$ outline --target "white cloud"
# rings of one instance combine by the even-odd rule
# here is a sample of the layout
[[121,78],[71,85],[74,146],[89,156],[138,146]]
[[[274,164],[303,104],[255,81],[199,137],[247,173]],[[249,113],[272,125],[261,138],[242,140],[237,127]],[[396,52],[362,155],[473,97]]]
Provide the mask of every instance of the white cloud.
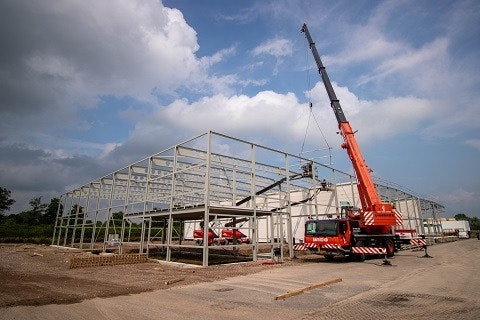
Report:
[[[241,95],[217,95],[206,97],[191,102],[186,99],[179,99],[168,105],[155,107],[152,113],[139,120],[127,141],[121,145],[111,149],[108,158],[124,159],[124,163],[139,160],[139,154],[147,155],[164,149],[200,133],[212,130],[290,152],[297,153],[305,135],[310,111],[307,105],[299,102],[298,97],[292,93],[281,94],[271,91],[262,91],[253,96]],[[361,100],[346,87],[339,87],[333,82],[334,88],[345,112],[354,129],[359,131],[357,138],[361,144],[367,144],[386,139],[394,135],[417,130],[432,110],[428,101],[411,97],[397,97],[375,101]],[[338,125],[322,84],[320,81],[308,95],[311,95],[316,123],[311,119],[307,143],[310,148],[325,148],[327,144],[336,148],[340,145],[340,138],[337,134]],[[137,155],[133,159],[130,155]]]
[[269,40],[261,44],[252,50],[252,56],[264,55],[262,54],[273,56],[277,58],[281,57],[290,56],[293,51],[293,45],[290,40],[284,39],[276,39],[272,40]]
[[237,47],[234,46],[220,50],[213,55],[209,57],[202,57],[200,60],[202,64],[205,68],[207,68],[213,65],[222,61],[227,57],[231,56],[236,53],[236,48]]
[[[472,67],[478,64],[478,54],[467,56],[459,55],[464,46],[471,46],[472,42],[458,42],[463,37],[471,40],[477,28],[471,24],[480,7],[468,1],[462,1],[452,4],[452,15],[446,14],[447,19],[429,17],[430,13],[422,13],[437,24],[430,28],[419,22],[413,21],[419,15],[408,12],[398,17],[392,18],[413,5],[409,2],[387,1],[377,6],[363,24],[344,24],[338,35],[342,44],[333,48],[336,52],[325,56],[324,60],[327,70],[337,69],[347,77],[353,91],[375,100],[375,109],[385,100],[401,109],[402,104],[407,109],[403,115],[395,114],[401,120],[376,127],[377,135],[382,136],[381,128],[387,134],[399,131],[390,125],[407,124],[407,128],[418,128],[421,119],[426,120],[418,131],[424,138],[447,138],[456,136],[466,129],[473,130],[480,128],[478,84],[478,76]],[[410,31],[407,27],[402,31],[392,31],[391,23],[410,23],[415,23]],[[421,26],[429,31],[419,30],[421,37],[410,34]],[[366,110],[361,112],[365,120],[374,115]],[[392,108],[384,106],[390,110],[389,115],[396,107]],[[318,42],[317,47],[321,46],[323,42]],[[349,70],[354,70],[351,77]]]
[[[355,130],[360,130],[357,139],[362,143],[372,143],[379,140],[383,140],[394,135],[411,131],[416,130],[429,114],[434,112],[430,103],[428,100],[411,97],[393,97],[382,100],[361,100],[352,92],[346,87],[340,87],[334,82],[332,85],[340,102],[347,119]],[[323,84],[322,82],[318,82],[308,95],[310,95],[315,106],[321,108],[320,115],[321,123],[326,124],[327,132],[333,132],[337,126],[336,120]]]
[[[293,93],[280,94],[272,91],[262,91],[251,97],[244,95],[216,95],[202,98],[196,101],[190,102],[185,99],[179,99],[166,106],[157,106],[152,113],[141,120],[137,123],[128,140],[118,147],[112,150],[108,158],[123,159],[127,162],[138,160],[141,154],[145,156],[164,149],[191,137],[210,130],[252,141],[271,147],[298,152],[300,147],[299,143],[305,134],[308,118],[308,106],[300,103]],[[324,141],[318,130],[310,137],[315,141]],[[135,154],[135,160],[131,156]]]
[[75,70],[71,64],[62,57],[49,55],[45,56],[35,55],[36,56],[31,56],[26,59],[26,65],[31,68],[33,72],[50,76],[54,77],[58,77],[65,81],[69,81],[75,77]]
[[330,65],[338,65],[342,66],[346,65],[359,64],[366,61],[389,58],[403,49],[405,45],[387,38],[380,30],[373,26],[365,26],[367,27],[353,28],[348,32],[348,39],[342,47],[342,51],[333,55],[325,55],[325,61]]
[[[23,148],[10,148],[12,158],[38,161],[26,164],[24,173],[38,180],[45,172],[49,191],[65,185],[72,185],[88,172],[96,176],[106,168],[115,169],[204,131],[214,130],[288,151],[298,150],[305,133],[309,110],[298,93],[284,93],[288,90],[298,92],[300,76],[292,74],[291,70],[298,70],[302,58],[297,42],[284,38],[292,29],[297,32],[305,16],[319,18],[311,26],[323,26],[329,21],[329,29],[318,33],[317,46],[330,46],[325,60],[327,68],[334,67],[345,73],[346,81],[340,76],[334,86],[348,119],[359,132],[357,138],[362,145],[406,132],[417,132],[427,137],[452,137],[463,130],[480,128],[477,64],[478,50],[465,59],[454,60],[453,56],[459,50],[459,37],[473,28],[476,16],[465,10],[455,10],[455,22],[446,33],[440,30],[445,26],[439,23],[427,37],[415,43],[408,27],[398,31],[388,28],[393,14],[415,15],[404,10],[413,2],[386,1],[379,4],[356,4],[364,15],[354,10],[339,16],[350,3],[340,2],[328,7],[312,2],[307,6],[287,1],[278,6],[275,2],[257,3],[243,12],[243,22],[257,23],[256,18],[265,16],[274,19],[276,38],[265,41],[269,31],[251,40],[261,44],[251,50],[243,48],[248,41],[228,44],[209,56],[200,57],[196,30],[190,27],[179,10],[166,8],[159,0],[102,2],[90,0],[62,2],[47,0],[41,2],[13,1],[1,3],[0,30],[15,30],[15,32],[0,32],[2,47],[0,70],[1,119],[0,136],[10,147],[16,142],[24,143]],[[131,99],[133,106],[122,114],[134,125],[127,140],[101,139],[90,142],[83,138],[72,138],[74,132],[89,129],[90,120],[81,113],[86,108],[96,108],[105,96]],[[322,83],[318,82],[311,92],[315,116],[328,141],[336,147],[339,140],[337,125]],[[13,177],[19,175],[18,191],[28,187],[28,179],[22,177],[20,163],[1,162],[4,169],[11,165],[11,170],[1,175],[2,181],[14,182]],[[279,73],[281,63],[289,66],[289,73],[276,78],[260,72],[273,65],[274,75]],[[264,85],[272,83],[272,89],[241,94],[243,87]],[[314,132],[310,144],[324,143],[320,132]],[[480,144],[476,138],[464,142],[478,150]],[[462,2],[459,8],[478,7],[471,2]],[[20,11],[21,16],[7,14]],[[35,183],[32,188],[43,188]],[[233,57],[237,65],[232,68]]]
[[291,41],[286,39],[272,39],[274,40],[269,40],[261,44],[255,48],[251,52],[252,56],[256,57],[259,56],[273,56],[275,59],[275,65],[273,71],[274,75],[278,74],[280,65],[283,63],[285,57],[291,56],[293,52],[293,45]]
[[123,144],[119,143],[106,143],[102,152],[98,157],[101,159],[107,157],[108,154],[114,150],[115,150],[115,148],[119,147]]
[[295,95],[291,93],[281,94],[270,91],[262,91],[252,97],[244,95],[234,95],[230,96],[218,95],[203,98],[190,104],[187,100],[178,100],[166,107],[158,108],[153,116],[148,122],[152,125],[159,122],[168,123],[175,129],[193,132],[201,132],[210,130],[250,136],[261,135],[269,136],[282,135],[286,132],[291,133],[291,129],[286,131],[284,127],[289,127],[302,115],[297,111],[301,108]]
[[480,139],[470,139],[466,141],[465,140],[465,144],[470,146],[476,149],[480,150]]
[[16,30],[15,36],[1,33],[1,40],[8,49],[0,67],[1,94],[7,103],[2,105],[2,113],[11,126],[1,126],[0,134],[15,140],[18,133],[24,134],[28,130],[33,137],[36,132],[45,132],[51,128],[51,114],[55,114],[57,128],[63,126],[81,130],[84,123],[76,118],[78,110],[97,106],[101,96],[131,97],[137,101],[151,103],[156,102],[155,94],[176,96],[176,89],[183,87],[208,93],[229,90],[229,86],[244,80],[232,75],[208,76],[208,68],[236,52],[234,47],[221,50],[210,57],[197,58],[196,52],[199,48],[196,31],[188,25],[179,10],[164,7],[160,1],[118,1],[114,3],[94,1],[70,1],[61,3],[45,0],[41,4],[34,2],[15,2],[5,5],[5,11],[22,12],[22,18],[15,16],[2,16],[0,26],[7,30]]
[[451,193],[443,195],[442,199],[447,202],[453,203],[474,202],[480,202],[479,199],[479,194],[469,191],[462,189],[456,189],[451,191]]
[[[412,79],[415,86],[415,92],[422,91],[425,95],[427,88],[430,92],[438,88],[438,81],[444,78],[447,72],[438,68],[438,65],[445,65],[448,61],[447,56],[448,40],[444,38],[438,39],[418,49],[405,47],[401,48],[392,56],[385,57],[373,71],[371,74],[360,78],[359,85],[364,85],[372,81],[381,81],[389,76],[394,76],[399,77],[400,74],[402,80],[408,78]],[[439,80],[438,76],[442,76]]]

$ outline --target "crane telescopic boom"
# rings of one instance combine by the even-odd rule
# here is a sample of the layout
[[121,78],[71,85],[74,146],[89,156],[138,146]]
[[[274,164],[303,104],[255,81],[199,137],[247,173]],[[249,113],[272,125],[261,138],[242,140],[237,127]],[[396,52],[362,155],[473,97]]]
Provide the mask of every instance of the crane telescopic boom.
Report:
[[401,224],[401,214],[396,211],[390,203],[383,203],[378,194],[367,166],[361,152],[354,135],[355,133],[347,120],[336,95],[324,66],[309,32],[306,24],[303,24],[301,31],[305,34],[319,71],[336,117],[339,129],[344,141],[342,147],[346,150],[351,161],[358,180],[358,189],[360,200],[362,207],[359,213],[364,225],[392,226]]

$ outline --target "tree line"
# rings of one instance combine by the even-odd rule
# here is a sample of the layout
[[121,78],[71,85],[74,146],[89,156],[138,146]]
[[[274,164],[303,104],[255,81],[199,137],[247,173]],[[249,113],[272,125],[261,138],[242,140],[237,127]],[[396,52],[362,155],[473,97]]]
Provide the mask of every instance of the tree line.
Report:
[[480,219],[477,217],[469,217],[462,213],[458,213],[460,214],[457,214],[453,217],[457,220],[465,220],[469,222],[470,228],[472,230],[480,230]]
[[[11,191],[3,187],[0,187],[0,242],[23,243],[21,242],[51,244],[55,225],[55,221],[58,213],[62,215],[64,209],[58,198],[51,199],[49,203],[42,203],[41,197],[37,197],[29,201],[30,209],[14,214],[4,215],[16,201],[11,198]],[[121,228],[124,213],[121,211],[113,212],[108,228],[108,234],[119,233],[119,228]],[[95,225],[97,229],[96,241],[103,240],[104,233],[107,223],[100,221],[96,221]],[[70,214],[76,216],[78,221],[82,221],[84,217],[83,207],[76,204],[70,209]],[[141,224],[130,223],[129,236],[139,238],[141,229]],[[84,234],[86,241],[92,236],[92,229],[94,222],[86,219],[85,224],[89,226],[86,230]],[[74,237],[78,240],[80,236],[80,230],[76,229]],[[173,227],[178,229],[178,225]]]
[[0,187],[0,242],[22,242],[45,243],[51,243],[51,239],[60,200],[57,198],[50,199],[50,203],[42,203],[41,197],[37,197],[29,201],[30,209],[14,214],[5,215],[4,213],[9,210],[16,201],[11,198],[11,191],[3,187]]

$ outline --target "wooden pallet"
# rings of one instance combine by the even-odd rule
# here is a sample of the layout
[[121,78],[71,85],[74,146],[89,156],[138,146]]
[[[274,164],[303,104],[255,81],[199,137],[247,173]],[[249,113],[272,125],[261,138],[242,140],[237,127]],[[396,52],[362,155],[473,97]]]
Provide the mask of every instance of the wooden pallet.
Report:
[[131,264],[144,263],[148,262],[148,258],[147,254],[114,254],[110,255],[103,255],[81,256],[73,257],[70,262],[70,269],[75,268],[81,268],[103,266],[111,266],[116,265]]

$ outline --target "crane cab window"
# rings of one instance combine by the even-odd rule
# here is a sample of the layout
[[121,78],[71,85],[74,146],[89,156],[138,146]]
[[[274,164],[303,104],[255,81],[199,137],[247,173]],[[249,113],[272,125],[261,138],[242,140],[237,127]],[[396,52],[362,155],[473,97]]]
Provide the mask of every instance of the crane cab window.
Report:
[[305,234],[307,236],[332,236],[337,235],[338,229],[338,222],[333,220],[311,220],[306,223]]

